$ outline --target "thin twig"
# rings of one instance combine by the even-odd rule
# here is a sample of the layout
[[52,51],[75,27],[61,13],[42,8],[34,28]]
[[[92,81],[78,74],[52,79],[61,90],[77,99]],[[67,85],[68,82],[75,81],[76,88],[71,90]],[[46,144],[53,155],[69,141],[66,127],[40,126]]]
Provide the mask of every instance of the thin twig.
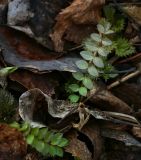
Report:
[[115,87],[128,80],[134,77],[135,77],[141,73],[141,71],[138,70],[124,77],[119,80],[116,81],[108,86],[107,89],[109,90],[114,87]]

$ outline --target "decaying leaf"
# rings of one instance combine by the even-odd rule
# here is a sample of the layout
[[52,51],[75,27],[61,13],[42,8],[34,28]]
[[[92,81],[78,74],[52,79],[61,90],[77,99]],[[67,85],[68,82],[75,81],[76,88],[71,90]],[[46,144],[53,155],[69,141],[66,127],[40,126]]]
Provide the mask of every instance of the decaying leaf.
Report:
[[106,90],[102,90],[102,91],[97,92],[90,100],[101,109],[107,111],[119,112],[121,113],[130,114],[132,111],[132,109],[124,102],[120,99],[115,96],[110,92]]
[[87,136],[91,142],[91,146],[92,144],[91,148],[92,152],[92,156],[94,160],[98,160],[100,157],[102,153],[102,149],[103,143],[100,131],[100,127],[95,123],[91,123],[93,122],[89,123],[85,126],[84,125],[83,129],[80,131]]
[[19,68],[25,68],[32,71],[37,72],[48,72],[53,70],[66,71],[72,72],[76,72],[78,69],[75,64],[76,61],[80,59],[80,58],[75,55],[71,55],[62,57],[60,57],[60,55],[54,53],[48,50],[37,43],[33,40],[22,34],[21,33],[6,27],[1,27],[0,30],[0,44],[3,49],[4,49],[2,53],[3,56],[6,63],[16,66]]
[[126,132],[114,130],[107,129],[103,129],[102,132],[102,136],[109,138],[115,139],[119,141],[121,141],[125,143],[125,145],[130,146],[134,146],[141,147],[141,143],[134,138],[129,134]]
[[[51,36],[52,41],[53,40],[55,48],[55,50],[60,52],[63,50],[63,46],[64,42],[63,41],[63,37],[72,27],[73,26],[81,24],[82,25],[86,25],[86,27],[88,27],[87,25],[93,24],[92,25],[96,24],[99,20],[101,16],[101,8],[105,1],[106,0],[74,0],[70,6],[66,8],[61,12],[59,14],[56,19],[57,21],[56,26],[55,24],[54,30]],[[72,42],[74,38],[74,42],[75,41],[81,37],[78,38],[77,37],[77,36],[81,35],[77,33],[78,29],[75,31],[76,35],[74,37],[70,36]],[[81,28],[80,26],[80,30],[82,31]],[[77,29],[78,27],[78,26],[76,27]],[[82,37],[84,38],[85,37],[81,36]],[[70,31],[69,34],[70,35]],[[74,31],[73,32],[74,34]]]
[[96,109],[92,110],[87,109],[87,110],[89,113],[90,114],[95,118],[101,120],[112,121],[110,122],[116,123],[123,124],[127,125],[140,126],[140,122],[134,117],[126,114],[116,112],[102,111]]
[[112,89],[112,92],[119,98],[131,106],[135,106],[133,107],[137,109],[137,110],[141,108],[141,86],[140,84],[130,83],[125,83],[123,84],[122,84],[117,87]]
[[56,93],[55,92],[54,90],[57,85],[58,87],[58,82],[55,78],[56,76],[60,76],[58,75],[56,75],[52,73],[42,74],[36,74],[32,72],[25,70],[19,70],[15,72],[8,77],[13,81],[15,81],[19,83],[25,87],[25,88],[29,90],[29,89],[38,88],[42,91],[50,96]]
[[28,122],[32,125],[37,126],[44,126],[44,125],[49,118],[49,114],[50,115],[55,118],[62,118],[66,116],[73,108],[78,106],[74,104],[70,104],[69,102],[61,100],[54,100],[46,94],[45,94],[40,90],[36,88],[34,89],[32,89],[22,94],[19,99],[19,113],[23,120],[27,121]]
[[133,127],[132,130],[133,135],[137,137],[137,138],[141,138],[141,128],[139,127]]
[[26,142],[24,140],[22,133],[21,133],[15,129],[8,126],[9,125],[4,124],[0,124],[0,159],[3,160],[23,160],[26,153],[27,147]]
[[85,142],[82,141],[78,139],[78,134],[75,130],[71,130],[66,136],[69,141],[69,144],[66,148],[65,146],[65,151],[70,153],[75,157],[77,157],[81,159],[82,160],[92,160],[92,155],[90,151],[88,149],[85,143]]

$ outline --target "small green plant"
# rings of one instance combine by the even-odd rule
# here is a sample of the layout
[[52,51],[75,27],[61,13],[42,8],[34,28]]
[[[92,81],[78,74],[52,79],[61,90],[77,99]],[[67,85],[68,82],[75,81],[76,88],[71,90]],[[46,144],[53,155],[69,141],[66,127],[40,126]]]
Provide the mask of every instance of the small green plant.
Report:
[[[68,97],[71,102],[74,103],[78,102],[81,98],[82,97],[87,97],[89,91],[95,88],[94,82],[99,78],[102,77],[107,80],[108,78],[112,78],[116,75],[114,74],[110,74],[110,72],[114,70],[114,67],[110,64],[108,62],[108,56],[110,53],[114,53],[118,56],[121,57],[131,55],[135,50],[133,46],[129,43],[127,39],[119,37],[118,39],[113,28],[112,24],[104,19],[102,19],[100,23],[97,26],[98,33],[92,33],[89,38],[86,39],[83,44],[84,48],[84,50],[80,52],[81,58],[83,59],[76,62],[76,66],[78,67],[80,71],[75,73],[72,73],[72,75],[76,81],[74,82],[77,82],[69,85],[68,84],[67,92],[69,92],[69,97]],[[114,9],[112,12],[113,12],[114,15]]]
[[109,5],[106,5],[106,7],[105,5],[103,9],[104,15],[107,21],[109,21],[112,25],[112,30],[114,30],[114,32],[121,32],[124,28],[125,24],[125,20],[124,16],[121,16],[121,14],[117,13],[115,8]]
[[15,122],[10,125],[10,126],[15,128],[22,132],[23,132],[24,135],[27,143],[28,144],[32,146],[34,148],[39,152],[45,156],[52,156],[52,157],[56,156],[63,157],[63,148],[68,145],[68,140],[65,138],[64,138],[62,133],[58,133],[54,131],[52,131],[45,127],[43,128],[37,128],[39,127],[32,128],[28,123],[24,122],[24,123],[20,125],[19,123]]
[[3,89],[0,89],[0,122],[9,122],[11,121],[13,116],[15,113],[16,106],[16,102],[13,96],[12,94],[11,96],[11,93]]

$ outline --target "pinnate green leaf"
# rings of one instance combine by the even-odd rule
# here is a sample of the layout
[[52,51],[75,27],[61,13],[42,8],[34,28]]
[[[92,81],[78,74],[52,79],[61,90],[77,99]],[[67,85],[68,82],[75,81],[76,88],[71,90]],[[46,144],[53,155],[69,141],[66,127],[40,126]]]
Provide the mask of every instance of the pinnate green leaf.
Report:
[[61,157],[63,157],[63,149],[57,146],[56,147],[56,156]]
[[50,145],[49,148],[49,153],[53,158],[56,154],[56,146],[54,146]]
[[43,141],[36,139],[35,138],[32,144],[33,147],[37,149],[36,150],[42,153],[44,149],[45,145],[45,143]]
[[98,23],[97,28],[100,33],[105,33],[105,29],[103,25],[99,24]]
[[27,130],[29,128],[29,124],[26,122],[24,122],[19,130],[19,131],[23,131],[22,132]]
[[104,38],[103,40],[102,38],[102,43],[104,46],[108,46],[112,45],[112,41],[110,39],[106,38]]
[[73,94],[68,97],[71,102],[74,103],[78,102],[78,101],[80,97],[77,95]]
[[93,56],[91,52],[89,51],[81,51],[80,54],[85,60],[92,60],[93,58]]
[[14,122],[10,124],[10,126],[19,130],[20,128],[20,124],[16,122]]
[[81,81],[82,81],[84,77],[83,73],[77,72],[71,74],[73,75],[73,76],[76,80]]
[[58,145],[59,147],[63,147],[67,146],[69,142],[66,138],[62,138],[60,143]]
[[79,85],[77,84],[71,84],[70,86],[69,84],[69,89],[74,92],[77,92],[79,89]]
[[39,128],[37,127],[31,129],[31,134],[34,134],[32,135],[37,136],[39,132]]
[[76,64],[78,68],[84,70],[82,69],[87,69],[88,67],[88,63],[84,60],[80,60],[76,62]]
[[103,68],[104,66],[104,64],[102,58],[98,57],[94,57],[93,59],[93,63],[96,64],[94,65],[100,68]]
[[57,147],[62,140],[62,136],[64,136],[60,133],[56,133],[53,137],[51,141],[51,145],[57,145]]
[[96,77],[100,76],[99,75],[98,71],[93,65],[88,68],[88,73],[93,76]]
[[38,138],[39,140],[44,139],[45,136],[48,130],[47,128],[41,128],[38,133]]
[[26,140],[27,144],[31,144],[30,145],[33,143],[34,139],[34,135],[30,134],[28,136],[27,134]]
[[83,82],[83,84],[86,88],[91,89],[93,88],[93,84],[92,80],[88,77],[85,77],[82,82]]
[[105,49],[101,47],[101,48],[98,49],[98,54],[101,56],[105,57],[109,54],[108,53]]
[[99,48],[96,44],[87,44],[85,45],[87,50],[93,52],[94,52],[98,51],[98,47]]
[[80,87],[79,90],[79,94],[83,96],[86,96],[87,94],[87,88],[83,87]]
[[47,131],[46,136],[45,134],[44,140],[46,143],[50,142],[54,135],[55,134],[50,131]]
[[49,154],[49,150],[50,146],[49,144],[45,143],[44,147],[42,151],[42,154],[45,156]]
[[96,33],[92,33],[91,36],[92,39],[97,42],[101,42],[101,40],[102,40],[100,35]]

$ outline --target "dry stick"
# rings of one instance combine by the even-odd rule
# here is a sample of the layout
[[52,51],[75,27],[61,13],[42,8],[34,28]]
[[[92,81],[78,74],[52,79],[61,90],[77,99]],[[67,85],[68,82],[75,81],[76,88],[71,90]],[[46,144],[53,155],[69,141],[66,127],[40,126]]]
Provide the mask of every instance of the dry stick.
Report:
[[[136,71],[124,77],[117,81],[116,81],[108,86],[107,89],[109,90],[113,88],[114,87],[115,87],[128,80],[139,75],[140,73],[141,75],[141,71],[139,70]],[[98,92],[94,89],[92,90],[93,94],[92,92],[83,102],[82,100],[83,105],[85,103],[97,93]]]
[[108,86],[107,89],[109,90],[114,87],[115,87],[124,82],[140,74],[141,74],[141,71],[139,70],[136,71],[124,77],[117,81],[116,81]]

